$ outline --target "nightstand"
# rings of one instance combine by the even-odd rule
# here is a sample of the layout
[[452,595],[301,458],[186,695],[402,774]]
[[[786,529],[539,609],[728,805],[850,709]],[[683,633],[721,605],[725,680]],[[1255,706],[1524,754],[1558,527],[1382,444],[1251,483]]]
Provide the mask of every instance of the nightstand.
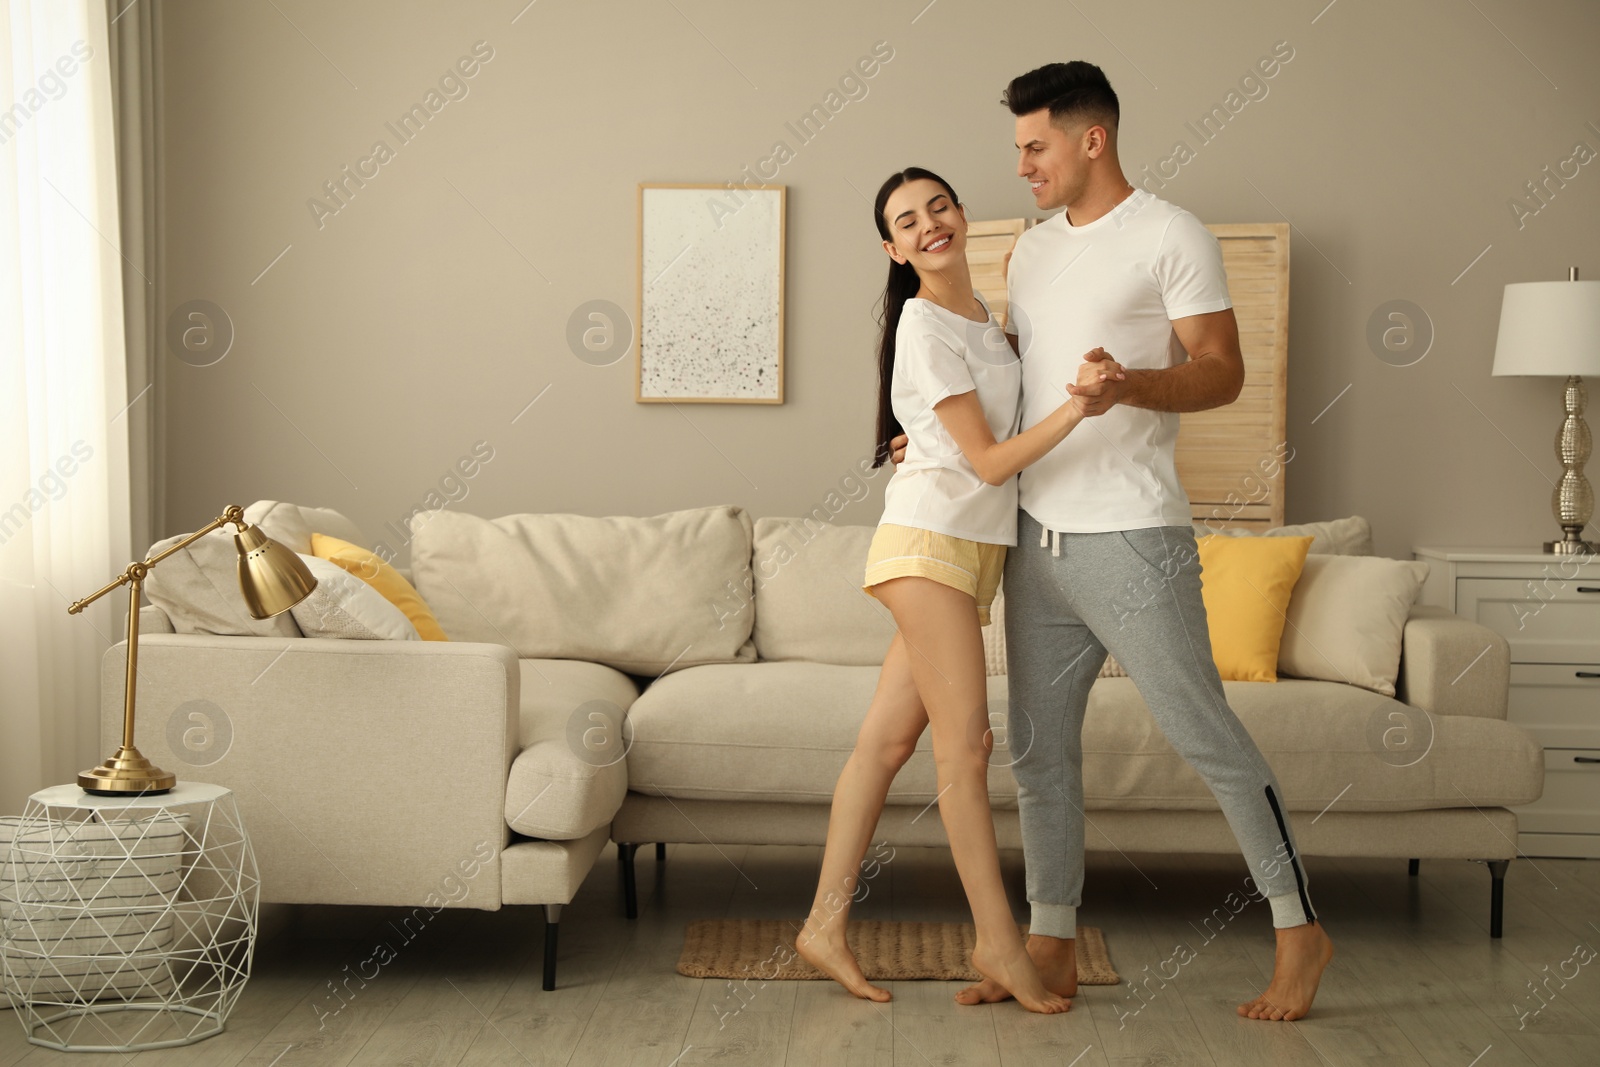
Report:
[[1420,602],[1443,607],[1501,633],[1510,644],[1509,721],[1527,730],[1545,749],[1546,773],[1543,797],[1533,804],[1517,808],[1520,852],[1533,856],[1600,858],[1600,555],[1552,555],[1526,548],[1416,547],[1414,557],[1431,565]]

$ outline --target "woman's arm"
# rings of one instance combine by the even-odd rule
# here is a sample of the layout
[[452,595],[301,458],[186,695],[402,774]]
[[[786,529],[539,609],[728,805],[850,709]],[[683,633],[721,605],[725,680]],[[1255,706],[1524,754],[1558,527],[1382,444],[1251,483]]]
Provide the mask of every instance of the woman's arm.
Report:
[[935,406],[934,411],[980,477],[988,484],[1001,485],[1046,454],[1064,439],[1084,417],[1076,401],[1071,398],[1048,415],[1038,424],[1001,442],[996,442],[975,390],[948,396]]

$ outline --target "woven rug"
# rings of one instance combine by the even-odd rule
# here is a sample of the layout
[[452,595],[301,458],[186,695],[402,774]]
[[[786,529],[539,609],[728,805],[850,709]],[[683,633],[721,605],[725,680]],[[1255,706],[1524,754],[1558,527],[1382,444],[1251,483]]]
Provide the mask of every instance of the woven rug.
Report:
[[[696,978],[787,980],[815,980],[827,977],[798,956],[793,944],[803,922],[782,920],[702,920],[689,923],[677,973]],[[860,921],[848,923],[847,939],[869,981],[915,980],[978,981],[982,977],[971,967],[970,954],[975,942],[975,928],[969,923]],[[1121,981],[1111,964],[1101,931],[1096,927],[1077,928],[1077,975],[1081,985],[1114,985]]]

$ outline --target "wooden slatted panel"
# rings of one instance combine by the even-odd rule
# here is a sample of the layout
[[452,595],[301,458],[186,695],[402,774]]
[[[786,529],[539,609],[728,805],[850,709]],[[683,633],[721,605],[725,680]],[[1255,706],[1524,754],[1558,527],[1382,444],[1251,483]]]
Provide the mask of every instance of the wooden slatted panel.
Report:
[[981,294],[1002,326],[1006,324],[1008,307],[1007,291],[1004,273],[1004,258],[1023,231],[1033,225],[1035,221],[1020,218],[969,223],[966,253],[975,289]]
[[[1221,245],[1246,368],[1246,381],[1239,398],[1227,407],[1182,415],[1175,460],[1196,520],[1237,529],[1264,529],[1285,524],[1283,448],[1286,440],[1289,226],[1285,223],[1209,225]],[[1002,260],[1016,238],[1035,220],[1010,219],[969,223],[968,254],[974,285],[1002,321],[1007,304]]]
[[1262,529],[1285,524],[1283,445],[1286,437],[1289,226],[1285,223],[1265,224],[1217,224],[1208,227],[1221,245],[1245,363],[1246,381],[1238,401],[1222,408],[1182,415],[1176,453],[1179,476],[1190,499],[1194,519],[1233,528]]

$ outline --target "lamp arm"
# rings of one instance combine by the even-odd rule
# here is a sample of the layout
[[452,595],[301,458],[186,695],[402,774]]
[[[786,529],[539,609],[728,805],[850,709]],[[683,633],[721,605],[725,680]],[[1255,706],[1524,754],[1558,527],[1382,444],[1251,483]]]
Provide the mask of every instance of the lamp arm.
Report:
[[243,517],[243,509],[236,505],[229,505],[220,516],[195,531],[187,537],[158,554],[139,562],[130,563],[127,569],[116,579],[88,597],[75,602],[68,609],[68,613],[75,615],[106,594],[130,582],[142,580],[150,569],[169,556],[229,522],[234,522],[242,531],[246,526]]

